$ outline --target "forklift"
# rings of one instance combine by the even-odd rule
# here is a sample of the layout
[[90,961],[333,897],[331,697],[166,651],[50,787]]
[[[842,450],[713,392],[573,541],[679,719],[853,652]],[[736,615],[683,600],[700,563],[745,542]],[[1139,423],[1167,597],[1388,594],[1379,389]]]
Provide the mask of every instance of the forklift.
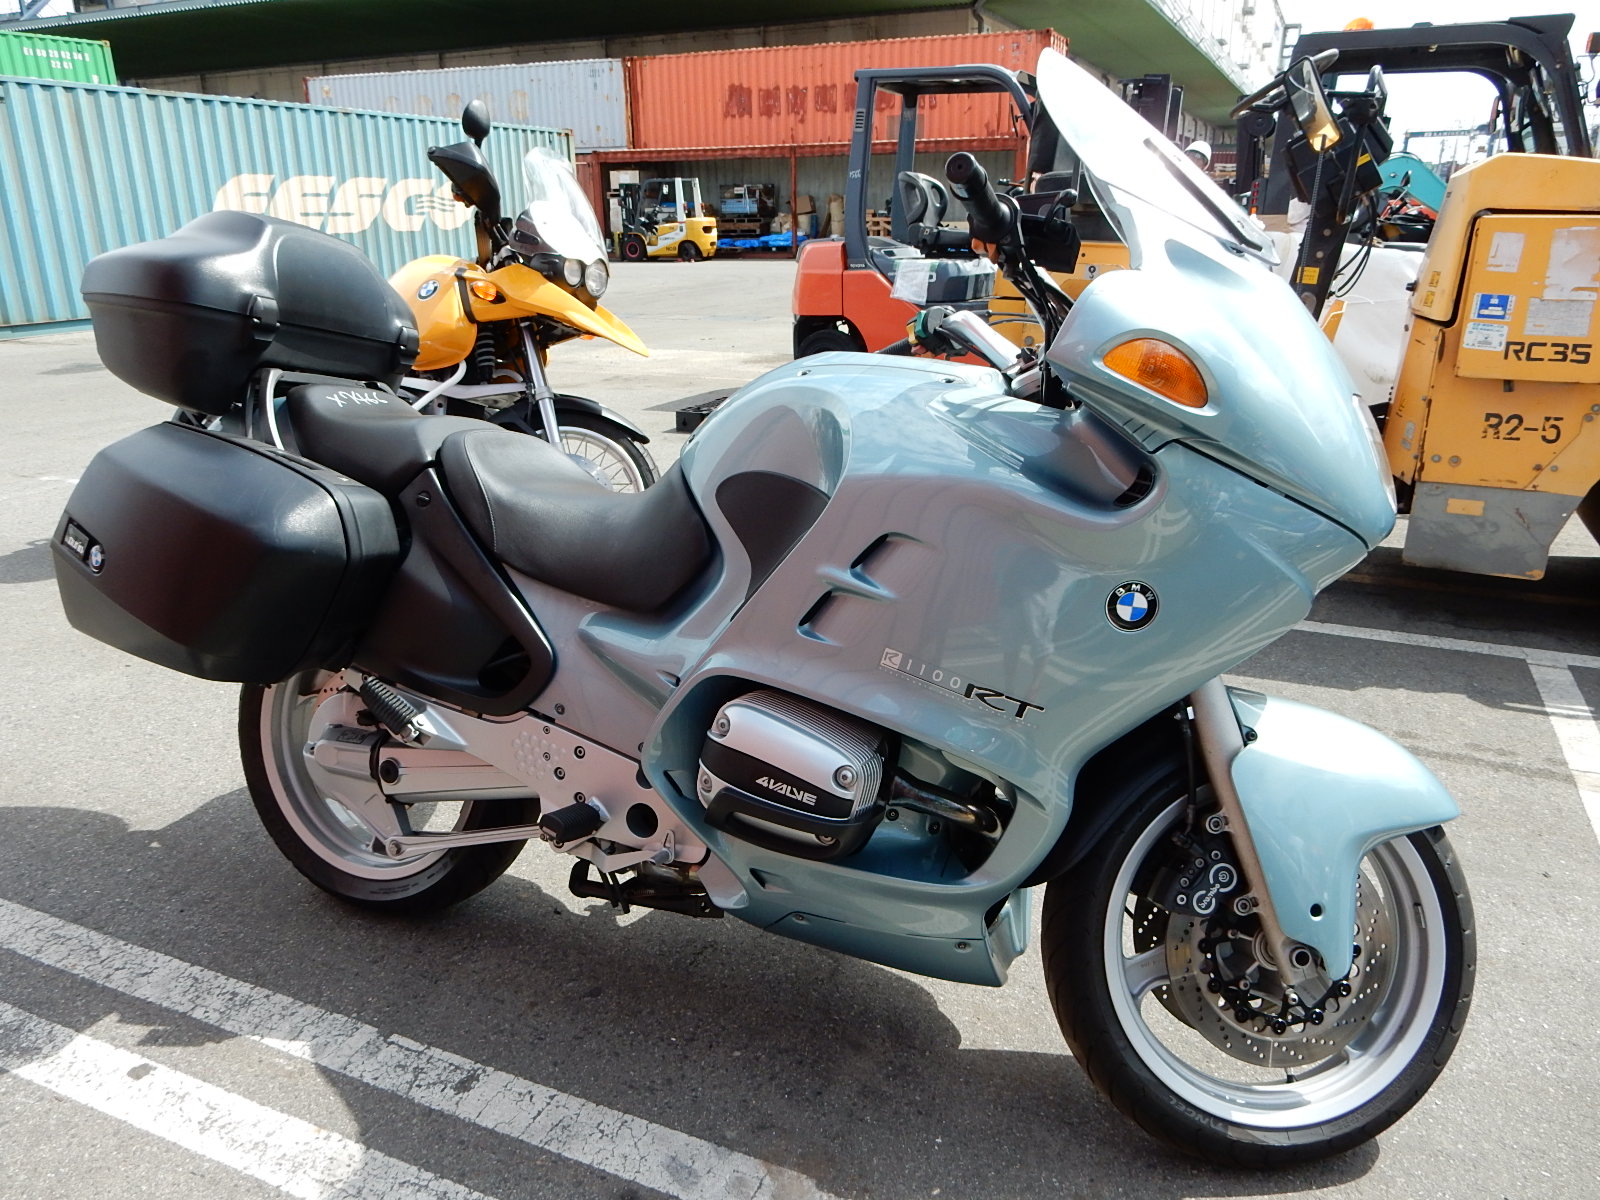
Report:
[[694,261],[715,256],[718,242],[717,219],[709,215],[701,197],[700,182],[696,177],[649,178],[639,183],[622,183],[612,194],[619,202],[622,228],[613,233],[613,252],[622,261],[641,262],[649,259],[670,258]]
[[[1330,155],[1314,155],[1287,112],[1261,110],[1249,96],[1239,104],[1240,176],[1254,210],[1268,221],[1287,212],[1291,196],[1310,207],[1304,234],[1295,248],[1290,285],[1333,337],[1341,318],[1335,293],[1356,284],[1373,249],[1410,250],[1416,270],[1410,285],[1396,284],[1392,399],[1376,406],[1401,511],[1409,514],[1402,560],[1413,565],[1523,579],[1542,578],[1553,540],[1574,513],[1600,539],[1600,163],[1592,158],[1580,80],[1567,46],[1572,15],[1469,24],[1306,34],[1299,39],[1294,57],[1312,57],[1328,80],[1367,77],[1358,91],[1331,90],[1346,138]],[[1469,71],[1488,79],[1498,94],[1496,135],[1505,150],[1454,172],[1432,218],[1400,225],[1384,219],[1395,189],[1381,170],[1390,154],[1385,73]]]

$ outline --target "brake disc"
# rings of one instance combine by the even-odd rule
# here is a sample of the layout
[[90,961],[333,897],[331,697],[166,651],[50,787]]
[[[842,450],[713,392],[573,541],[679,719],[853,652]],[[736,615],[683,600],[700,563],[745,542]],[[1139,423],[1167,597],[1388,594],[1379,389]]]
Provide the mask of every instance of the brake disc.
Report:
[[[1172,914],[1165,931],[1169,982],[1161,1002],[1222,1052],[1242,1061],[1271,1068],[1314,1064],[1342,1051],[1358,1037],[1387,994],[1395,939],[1394,919],[1386,900],[1364,874],[1358,879],[1355,936],[1356,958],[1349,975],[1322,998],[1300,997],[1287,1003],[1280,977],[1254,921],[1221,914],[1208,919]],[[1323,1014],[1320,1023],[1304,1015],[1309,1011]]]

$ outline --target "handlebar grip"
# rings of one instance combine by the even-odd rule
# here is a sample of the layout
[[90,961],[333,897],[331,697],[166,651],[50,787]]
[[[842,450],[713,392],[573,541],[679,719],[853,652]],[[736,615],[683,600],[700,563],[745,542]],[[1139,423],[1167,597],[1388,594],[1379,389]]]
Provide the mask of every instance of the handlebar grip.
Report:
[[945,174],[958,198],[962,199],[968,210],[969,224],[975,237],[985,242],[999,243],[1007,239],[1013,228],[1012,214],[1003,204],[990,183],[985,169],[969,152],[957,152],[946,161]]
[[877,352],[881,354],[899,356],[914,356],[914,344],[909,338],[905,338],[883,347]]

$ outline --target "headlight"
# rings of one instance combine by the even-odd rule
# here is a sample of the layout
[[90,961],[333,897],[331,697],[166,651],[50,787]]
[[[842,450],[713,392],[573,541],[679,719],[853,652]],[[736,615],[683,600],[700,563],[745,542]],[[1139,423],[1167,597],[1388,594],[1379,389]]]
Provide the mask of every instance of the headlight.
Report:
[[609,273],[608,268],[604,260],[597,260],[588,266],[583,276],[583,284],[587,291],[597,299],[603,295],[608,285],[609,279]]
[[565,282],[568,286],[577,287],[584,281],[585,273],[584,264],[579,260],[571,258],[565,258],[562,264],[562,275]]

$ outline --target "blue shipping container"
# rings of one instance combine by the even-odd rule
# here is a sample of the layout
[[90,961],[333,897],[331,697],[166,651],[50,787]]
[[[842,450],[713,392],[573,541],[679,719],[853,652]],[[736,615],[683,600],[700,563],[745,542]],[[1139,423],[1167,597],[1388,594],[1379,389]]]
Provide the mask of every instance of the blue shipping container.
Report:
[[[470,211],[452,198],[450,186],[426,158],[427,148],[463,139],[457,122],[441,118],[345,111],[245,99],[0,77],[0,328],[82,319],[88,315],[77,288],[85,263],[106,250],[167,235],[191,219],[215,208],[265,212],[343,237],[364,250],[386,274],[423,253],[474,254]],[[522,155],[537,146],[573,161],[573,146],[568,131],[497,125],[484,148],[501,179],[507,209],[520,200]]]

